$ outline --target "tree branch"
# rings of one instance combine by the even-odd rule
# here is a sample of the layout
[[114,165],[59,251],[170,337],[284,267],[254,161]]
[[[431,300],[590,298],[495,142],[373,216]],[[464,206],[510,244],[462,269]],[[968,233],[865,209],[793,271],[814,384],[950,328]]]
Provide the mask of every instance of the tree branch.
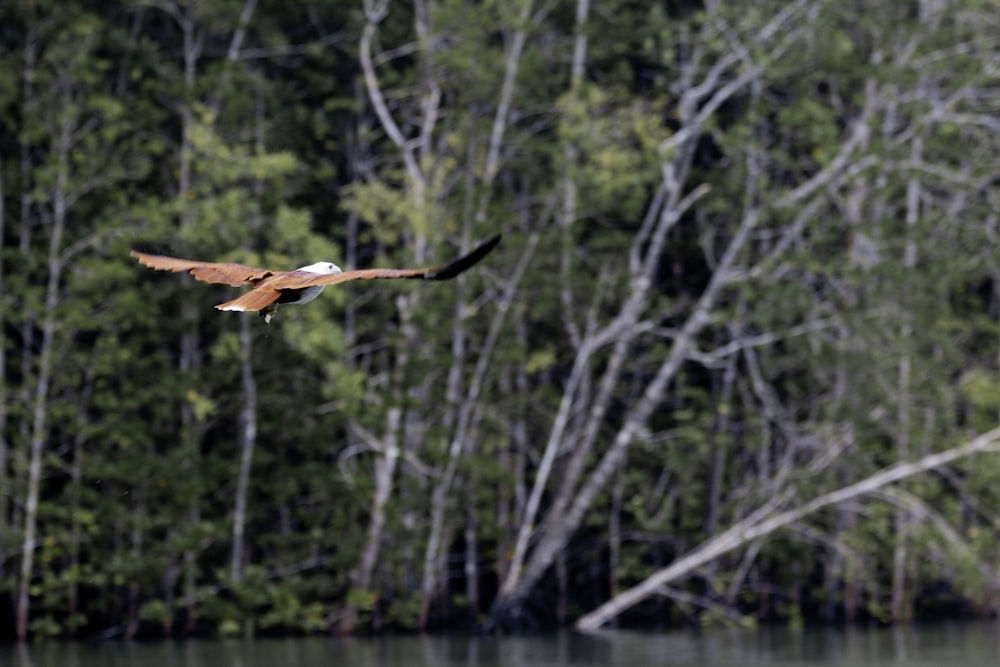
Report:
[[685,576],[702,565],[752,541],[767,536],[788,525],[822,509],[873,493],[899,481],[945,465],[959,459],[981,453],[1000,453],[1000,427],[980,435],[960,446],[926,456],[912,462],[901,462],[855,483],[817,497],[796,508],[762,517],[751,516],[702,544],[632,588],[580,618],[575,625],[581,631],[594,631],[622,612],[658,590],[661,586]]

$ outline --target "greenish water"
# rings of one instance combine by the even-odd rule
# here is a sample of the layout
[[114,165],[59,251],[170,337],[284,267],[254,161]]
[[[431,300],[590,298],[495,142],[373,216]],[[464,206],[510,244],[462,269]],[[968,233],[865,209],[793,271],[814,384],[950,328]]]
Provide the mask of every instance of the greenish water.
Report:
[[0,667],[402,667],[647,667],[658,666],[711,667],[739,667],[750,665],[853,667],[995,667],[1000,664],[1000,625],[994,622],[943,623],[888,629],[809,629],[798,633],[785,630],[686,632],[609,632],[596,635],[563,634],[506,638],[451,636],[235,641],[126,642],[98,644],[50,643],[26,647],[0,646]]

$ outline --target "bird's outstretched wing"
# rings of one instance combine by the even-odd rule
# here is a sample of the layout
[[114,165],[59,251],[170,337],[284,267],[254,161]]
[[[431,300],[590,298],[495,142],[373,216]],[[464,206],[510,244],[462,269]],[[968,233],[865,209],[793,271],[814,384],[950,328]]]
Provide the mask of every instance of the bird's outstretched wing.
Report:
[[356,280],[377,279],[402,279],[451,280],[480,261],[496,247],[502,236],[498,234],[485,242],[467,254],[458,258],[443,266],[414,269],[396,269],[380,268],[348,271],[340,273],[324,275],[313,274],[297,271],[276,275],[266,283],[268,288],[281,290],[330,285]]
[[132,250],[131,255],[137,258],[140,263],[148,267],[158,270],[177,272],[187,271],[198,280],[209,283],[239,286],[246,284],[254,284],[276,272],[265,269],[250,267],[234,263],[214,263],[189,260],[137,250]]

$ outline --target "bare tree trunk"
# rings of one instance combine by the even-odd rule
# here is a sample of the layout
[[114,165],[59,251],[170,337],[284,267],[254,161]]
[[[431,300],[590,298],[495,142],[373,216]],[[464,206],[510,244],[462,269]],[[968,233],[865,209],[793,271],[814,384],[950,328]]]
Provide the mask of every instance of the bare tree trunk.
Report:
[[[898,457],[901,461],[910,458],[912,425],[911,386],[912,362],[910,345],[913,337],[910,309],[904,306],[901,313],[900,347],[901,355],[899,362],[897,382],[897,399],[898,403],[896,436]],[[908,601],[907,590],[908,546],[910,530],[910,520],[908,511],[901,507],[896,509],[894,520],[895,525],[890,615],[895,620],[904,620],[912,615]],[[906,200],[906,226],[909,234],[904,247],[903,267],[907,274],[917,269],[917,244],[913,237],[920,213],[920,182],[915,176],[907,181]],[[911,152],[914,163],[920,163],[922,150],[920,136],[914,138]],[[902,304],[906,303],[906,296],[901,294]]]
[[[10,447],[7,437],[8,407],[6,342],[0,342],[0,534],[8,534],[10,527],[8,523],[9,517],[9,502],[11,490],[11,477],[9,473]],[[0,153],[0,239],[5,238],[6,228],[6,217],[3,155]],[[0,255],[0,294],[5,294],[5,269],[2,252]],[[6,331],[5,308],[0,308],[0,331]],[[0,562],[6,562],[7,558],[6,554],[0,546]],[[0,565],[0,577],[4,576],[4,568]]]
[[619,569],[621,561],[622,531],[622,514],[624,506],[625,474],[620,468],[612,488],[609,517],[608,540],[609,551],[608,562],[608,581],[610,596],[614,597],[619,593],[620,587],[619,583],[620,575]]
[[[69,555],[70,569],[78,573],[80,566],[80,549],[82,538],[80,518],[84,455],[83,449],[87,441],[86,422],[78,426],[73,438],[72,450],[73,454],[70,469],[70,482],[71,526],[69,544]],[[79,586],[76,577],[67,582],[68,616],[71,621],[70,631],[74,636],[78,628],[76,619],[77,613]],[[92,394],[95,369],[91,363],[85,371],[83,385],[79,399],[80,405],[89,405]],[[81,416],[86,421],[86,412]]]
[[[726,444],[733,435],[730,431],[731,427],[730,409],[720,410],[716,417],[711,440],[712,457],[705,524],[705,535],[712,535],[717,531],[720,523],[723,488],[728,448]],[[732,355],[722,374],[722,386],[719,391],[717,404],[721,406],[731,406],[736,378],[736,355]]]
[[[78,519],[80,507],[80,494],[83,472],[82,459],[83,437],[77,437],[73,447],[73,456],[70,471],[70,484],[71,526],[69,544],[69,570],[76,572],[80,570],[80,554],[81,534],[80,523]],[[67,615],[72,624],[69,628],[71,637],[75,635],[77,629],[75,620],[78,608],[78,598],[79,588],[78,583],[74,577],[67,584]]]
[[[563,320],[568,330],[570,340],[576,347],[580,345],[580,333],[576,324],[572,297],[570,269],[574,246],[572,229],[577,217],[578,193],[577,184],[572,175],[579,158],[579,147],[571,141],[566,141],[563,146],[563,174],[561,179],[562,201],[559,219],[559,225],[563,243],[563,247],[560,256],[560,275],[563,288],[559,291],[564,312]],[[585,67],[587,38],[584,30],[589,12],[590,0],[577,0],[574,31],[574,45],[571,66],[569,98],[571,105],[578,103]]]
[[[243,395],[243,404],[239,418],[240,432],[239,441],[240,461],[238,470],[236,496],[234,500],[233,533],[231,559],[231,576],[234,582],[242,582],[245,568],[245,532],[250,476],[258,428],[257,385],[253,364],[253,343],[251,318],[241,316],[239,327],[241,376]],[[256,98],[255,141],[258,154],[264,154],[264,127],[265,105],[261,92],[258,88]],[[252,215],[249,227],[252,239],[256,240],[262,223],[258,205]],[[237,34],[245,27],[243,22],[249,20],[248,12],[252,12],[253,4],[248,2],[241,17],[241,27]],[[262,184],[258,179],[253,184],[255,197],[259,203],[262,192]],[[238,45],[230,48],[230,60],[238,54]]]
[[[132,499],[135,504],[134,511],[135,518],[130,536],[131,546],[130,556],[137,563],[142,556],[144,543],[143,520],[145,516],[145,502],[141,497]],[[139,618],[140,590],[138,582],[134,581],[129,584],[127,613],[125,622],[126,626],[124,636],[126,640],[134,638],[139,628]]]
[[[431,526],[425,550],[421,587],[421,603],[418,627],[421,631],[426,629],[442,566],[441,550],[448,540],[444,536],[445,503],[449,494],[451,481],[447,479],[435,485],[432,495]],[[466,305],[464,299],[464,281],[461,277],[456,283],[452,322],[451,363],[449,368],[446,392],[446,409],[442,424],[444,430],[454,433],[461,404],[466,401],[462,391],[463,369],[466,363],[467,338],[463,316]],[[471,197],[471,168],[466,173],[466,198]],[[471,524],[470,507],[466,517],[467,532]],[[463,252],[468,246],[468,233],[463,237]],[[453,467],[449,459],[445,474]],[[466,232],[469,226],[470,216],[466,216]],[[470,546],[466,544],[467,554]],[[467,559],[466,568],[470,567]]]
[[[527,472],[529,435],[528,414],[530,407],[523,404],[511,420],[509,442],[500,448],[497,461],[502,468],[511,471],[511,483],[501,487],[497,500],[497,520],[500,534],[495,565],[495,570],[500,581],[506,580],[509,565],[508,554],[512,553],[517,528],[516,519],[524,514],[527,495]],[[529,384],[524,364],[512,364],[507,367],[507,372],[501,380],[500,388],[503,395],[516,394],[527,397]],[[527,327],[522,319],[515,324],[515,333],[518,345],[527,346]]]
[[231,556],[231,577],[234,582],[242,582],[244,570],[244,542],[250,474],[257,435],[257,387],[252,363],[253,347],[251,318],[240,317],[240,355],[243,392],[243,405],[240,415],[240,436],[239,441],[240,459],[234,508],[232,549]]
[[558,626],[563,626],[567,617],[568,607],[568,575],[567,556],[565,551],[561,551],[556,559],[555,564],[556,583],[557,587],[556,619]]
[[54,309],[58,303],[59,268],[56,264],[50,263],[49,268],[50,275],[46,292],[45,313],[43,317],[41,346],[39,351],[38,372],[32,410],[32,423],[29,453],[28,484],[24,502],[24,520],[20,577],[16,609],[16,634],[18,641],[26,641],[29,619],[30,597],[30,583],[33,575],[34,553],[37,541],[36,534],[40,484],[45,446],[48,436],[48,401],[51,376],[55,325]]
[[[364,0],[364,12],[366,21],[359,44],[359,57],[368,98],[383,130],[400,152],[407,177],[408,193],[412,211],[414,255],[418,264],[424,263],[427,255],[427,178],[420,158],[427,155],[437,118],[440,95],[428,58],[429,40],[427,6],[422,0],[415,4],[414,20],[422,57],[424,93],[419,134],[416,140],[409,140],[394,118],[382,93],[373,57],[373,44],[381,21],[388,15],[389,7],[385,0]],[[376,485],[368,531],[358,567],[352,583],[356,595],[370,595],[373,575],[385,521],[385,508],[392,493],[396,468],[400,454],[399,434],[402,412],[400,405],[403,392],[398,390],[396,404],[389,407],[385,436],[380,443],[372,443],[377,452],[375,465]],[[410,350],[415,347],[416,335],[410,323],[410,315],[418,298],[415,294],[398,296],[397,303],[404,334],[399,346],[395,371],[397,390],[406,374]],[[353,632],[357,616],[357,607],[350,600],[339,625],[341,635]]]
[[477,530],[478,526],[473,490],[470,485],[466,485],[465,493],[466,503],[466,519],[464,532],[465,552],[464,574],[466,579],[466,602],[471,619],[477,617],[480,607],[479,584],[479,555]]
[[[21,257],[29,257],[33,225],[32,212],[34,207],[33,182],[31,167],[33,147],[29,133],[21,133],[19,145],[20,152],[19,171],[21,185],[19,203],[18,247]],[[32,113],[37,102],[34,98],[35,71],[39,48],[36,24],[32,21],[28,26],[23,54],[22,83],[21,93],[25,108],[24,114]],[[32,376],[31,363],[35,353],[35,316],[29,312],[21,323],[20,369],[21,377],[28,378]],[[16,525],[23,522],[23,509],[18,507],[19,503],[11,503],[9,525]],[[31,403],[29,383],[25,382],[17,398],[24,406]],[[29,442],[31,436],[27,420],[21,420],[19,427],[21,439]],[[12,498],[16,478],[12,478],[5,498]],[[19,462],[22,458],[16,448],[10,452]]]
[[38,354],[35,389],[31,409],[31,433],[28,468],[28,485],[24,502],[24,525],[20,579],[16,607],[16,634],[18,641],[25,641],[28,634],[31,580],[34,572],[34,552],[37,542],[37,518],[44,451],[49,434],[48,413],[49,390],[52,377],[56,322],[56,310],[60,300],[60,286],[63,267],[60,255],[68,210],[66,197],[69,174],[69,156],[73,146],[71,124],[62,124],[59,133],[55,138],[56,160],[56,182],[51,196],[53,205],[47,264],[48,279],[46,287],[42,320],[42,337]]
[[[193,156],[192,134],[195,122],[194,113],[189,103],[181,102],[181,122],[177,200],[180,204],[180,229],[185,229],[194,222],[188,205],[192,184]],[[181,336],[178,368],[182,376],[194,387],[200,366],[201,348],[198,307],[190,298],[185,298],[181,305],[181,318],[185,324]],[[193,94],[196,81],[196,67],[202,51],[203,36],[196,31],[193,21],[183,8],[172,6],[172,13],[180,26],[183,34],[184,85],[189,94]],[[181,444],[191,457],[188,463],[190,476],[198,477],[200,467],[200,430],[191,400],[184,400],[181,411]],[[186,632],[194,633],[196,624],[197,550],[189,547],[183,554],[183,593],[186,618]],[[196,495],[188,500],[187,520],[192,527],[201,522],[200,500]],[[181,278],[189,285],[192,281],[188,275]]]
[[[371,596],[372,580],[382,541],[386,517],[386,507],[392,494],[396,469],[400,455],[399,438],[402,410],[399,406],[391,406],[388,411],[384,435],[376,447],[378,453],[375,463],[375,491],[373,496],[368,528],[358,567],[352,578],[353,595]],[[338,632],[344,636],[353,633],[357,619],[357,607],[353,600],[349,600],[348,605],[339,621]]]
[[[414,208],[411,217],[414,222],[414,251],[416,263],[421,264],[426,260],[427,251],[426,222],[424,218],[427,208],[427,177],[421,165],[421,156],[429,150],[440,100],[440,92],[434,80],[426,78],[430,76],[429,69],[425,69],[425,86],[427,91],[423,104],[423,116],[421,120],[419,137],[414,141],[409,140],[393,117],[382,93],[372,55],[372,43],[376,35],[379,23],[388,15],[388,3],[384,0],[364,0],[366,22],[359,45],[359,55],[369,100],[386,134],[401,152],[405,169],[411,204]],[[421,1],[417,6],[415,19],[418,36],[427,30],[421,24],[426,21],[426,8]],[[426,49],[426,33],[422,37]],[[420,54],[426,58],[426,53]]]

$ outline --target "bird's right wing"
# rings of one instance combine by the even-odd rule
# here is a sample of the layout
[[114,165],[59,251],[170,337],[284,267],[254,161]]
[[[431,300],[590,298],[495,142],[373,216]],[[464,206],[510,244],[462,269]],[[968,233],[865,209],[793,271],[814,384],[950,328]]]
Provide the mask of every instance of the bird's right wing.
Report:
[[456,259],[443,266],[413,269],[403,269],[381,268],[356,270],[333,274],[316,274],[298,271],[293,271],[273,277],[267,284],[275,289],[300,289],[305,287],[331,285],[355,280],[394,279],[450,280],[478,263],[496,247],[501,239],[501,235],[497,234],[467,254]]
[[177,272],[187,271],[197,279],[203,282],[236,286],[247,284],[253,284],[275,273],[269,270],[251,267],[233,263],[214,263],[189,260],[152,253],[133,250],[130,254],[137,258],[140,263],[148,267],[158,270]]

